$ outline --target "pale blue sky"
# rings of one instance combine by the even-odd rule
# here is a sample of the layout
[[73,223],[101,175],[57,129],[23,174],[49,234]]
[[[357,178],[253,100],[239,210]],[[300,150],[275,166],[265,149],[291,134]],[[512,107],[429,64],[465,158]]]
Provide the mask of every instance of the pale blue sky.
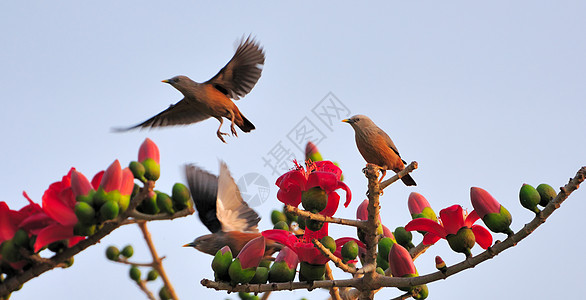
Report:
[[[142,1],[102,1],[93,4],[70,1],[1,2],[0,6],[0,84],[3,173],[0,189],[11,208],[24,206],[23,189],[39,203],[44,190],[74,166],[89,177],[118,158],[123,165],[136,158],[137,149],[146,136],[160,146],[162,174],[156,188],[169,192],[174,182],[184,181],[181,165],[191,161],[217,174],[219,158],[228,162],[235,179],[252,172],[261,174],[272,184],[276,178],[262,160],[279,141],[297,158],[302,154],[286,136],[305,118],[320,126],[325,138],[318,145],[325,157],[339,162],[355,197],[349,208],[337,211],[340,217],[352,217],[366,190],[366,180],[360,171],[364,163],[355,146],[351,127],[337,122],[327,129],[311,111],[331,91],[351,114],[367,114],[391,136],[406,161],[418,160],[420,167],[413,175],[419,186],[391,185],[382,198],[382,220],[390,229],[404,224],[410,219],[405,201],[412,190],[424,194],[436,211],[456,203],[470,209],[469,188],[477,185],[491,192],[513,215],[513,230],[518,231],[533,215],[518,204],[518,192],[522,183],[564,185],[586,161],[584,154],[586,42],[585,4],[581,1],[494,1],[484,4],[456,1],[381,2],[367,5],[348,2],[282,4],[278,3],[204,2],[179,1],[150,3]],[[586,208],[584,191],[579,190],[536,232],[514,248],[485,263],[443,281],[430,284],[430,299],[470,299],[518,298],[535,299],[572,298],[579,294],[586,276],[580,216]],[[212,119],[192,126],[115,134],[109,128],[139,123],[182,98],[179,92],[159,81],[181,73],[201,82],[213,76],[232,56],[236,40],[252,32],[265,48],[267,57],[263,74],[253,91],[236,104],[258,129],[222,144],[215,135],[218,123]],[[137,261],[147,261],[148,253],[137,227],[122,228],[76,257],[73,268],[48,272],[28,283],[10,299],[54,298],[139,299],[144,296],[128,278],[128,268],[105,260],[105,246],[134,244]],[[212,276],[210,256],[180,246],[207,231],[195,216],[182,219],[149,224],[160,254],[168,256],[164,264],[182,300],[200,297],[223,299],[226,294],[204,289],[198,281]],[[435,271],[433,257],[441,255],[449,266],[464,257],[451,252],[443,240],[415,261],[421,275]],[[271,184],[269,200],[254,208],[262,215],[261,228],[270,228],[269,210],[280,207],[275,197],[277,188]],[[331,225],[334,238],[354,234],[353,230]],[[391,288],[379,293],[376,298],[387,299],[401,293]],[[302,291],[272,296],[301,298],[309,293]],[[328,293],[319,291],[310,298],[325,299]]]

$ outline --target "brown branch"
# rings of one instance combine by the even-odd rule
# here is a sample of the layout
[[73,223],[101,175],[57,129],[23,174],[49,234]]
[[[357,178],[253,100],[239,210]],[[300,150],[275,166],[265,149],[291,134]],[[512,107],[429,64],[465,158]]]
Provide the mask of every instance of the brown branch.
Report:
[[151,215],[142,213],[135,210],[131,211],[129,216],[135,219],[128,221],[133,221],[133,223],[137,223],[140,221],[146,221],[167,220],[171,220],[182,217],[189,216],[195,212],[194,208],[189,207],[179,211],[178,211],[173,214],[162,213]]
[[[333,287],[328,291],[330,291],[330,295],[332,299],[333,300],[342,300],[340,295],[339,288],[337,287]],[[331,280],[335,279],[333,277],[332,271],[329,265],[330,264],[326,264],[325,273],[325,277],[327,280]],[[317,241],[315,238],[314,241]]]
[[409,292],[406,293],[397,297],[390,299],[393,300],[405,300],[410,298],[413,297],[413,293]]
[[143,280],[136,281],[137,284],[142,291],[147,295],[148,299],[153,300],[157,300],[157,299],[153,294],[147,287],[144,280]]
[[367,194],[369,201],[367,208],[368,216],[366,229],[364,227],[364,242],[366,246],[366,252],[363,265],[366,268],[370,269],[369,272],[365,272],[363,277],[361,278],[363,285],[359,287],[360,293],[359,299],[373,299],[374,297],[375,291],[378,287],[373,286],[375,279],[378,275],[375,271],[376,267],[377,247],[377,236],[376,231],[380,224],[379,216],[380,212],[379,197],[382,190],[380,188],[378,179],[379,171],[378,167],[372,164],[367,164],[363,171],[368,180],[368,190]]
[[340,287],[355,286],[359,285],[362,278],[357,279],[327,280],[308,282],[287,282],[279,283],[257,284],[242,284],[234,286],[227,282],[218,282],[207,279],[202,279],[200,283],[206,287],[218,290],[224,290],[230,292],[238,292],[257,293],[271,291],[306,289],[309,291],[320,288],[324,288],[328,289],[332,287]]
[[153,260],[153,268],[158,272],[171,296],[172,299],[178,299],[174,289],[168,277],[162,264],[162,258],[159,258],[155,247],[150,234],[148,230],[146,225],[146,221],[138,223],[138,225],[142,232],[144,238],[151,253]]
[[411,248],[409,252],[413,260],[414,260],[420,256],[421,254],[425,253],[428,248],[432,246],[430,245],[424,245],[422,242],[415,247]]
[[418,168],[418,164],[415,160],[407,166],[402,170],[392,177],[380,183],[380,188],[381,190],[385,188],[396,181],[397,181],[414,170]]
[[267,300],[269,297],[271,293],[271,291],[266,291],[268,292],[264,292],[260,300]]
[[[124,258],[119,259],[114,261],[115,262],[128,265],[131,265],[145,267],[151,267],[151,268],[155,266],[155,264],[154,262],[148,263],[139,263],[128,261],[128,259]],[[163,260],[167,257],[164,256],[159,259]]]
[[323,255],[327,257],[339,268],[344,271],[348,273],[352,273],[353,274],[357,272],[356,268],[343,263],[341,259],[337,257],[318,240],[317,239],[313,239],[312,241],[315,247],[322,252]]
[[348,219],[338,218],[323,215],[319,214],[315,214],[289,205],[285,205],[285,210],[296,215],[308,218],[314,220],[318,221],[334,223],[362,228],[365,228],[366,224],[364,221]]

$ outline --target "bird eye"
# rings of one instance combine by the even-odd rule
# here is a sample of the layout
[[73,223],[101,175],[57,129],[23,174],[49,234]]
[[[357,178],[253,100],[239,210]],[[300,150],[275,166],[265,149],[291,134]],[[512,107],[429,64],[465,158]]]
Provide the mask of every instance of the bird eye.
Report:
[[355,122],[359,121],[361,119],[359,118],[355,118]]

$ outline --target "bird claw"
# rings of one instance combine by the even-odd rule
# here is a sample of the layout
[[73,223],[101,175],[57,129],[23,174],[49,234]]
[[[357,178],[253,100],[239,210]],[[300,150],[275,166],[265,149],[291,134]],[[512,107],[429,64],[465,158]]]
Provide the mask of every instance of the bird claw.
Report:
[[218,138],[224,143],[226,143],[225,139],[221,136],[224,135],[228,135],[228,133],[225,133],[218,130],[217,133]]
[[232,123],[231,127],[231,131],[233,135],[233,136],[238,137],[237,132],[234,126],[234,123]]

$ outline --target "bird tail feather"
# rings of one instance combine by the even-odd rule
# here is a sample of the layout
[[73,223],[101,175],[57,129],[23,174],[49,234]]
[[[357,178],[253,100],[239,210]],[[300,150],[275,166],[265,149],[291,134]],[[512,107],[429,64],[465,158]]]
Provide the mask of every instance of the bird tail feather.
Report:
[[404,176],[401,179],[406,186],[416,186],[416,183],[412,177],[408,174]]
[[244,132],[249,132],[254,129],[255,129],[255,126],[245,117],[241,113],[242,122],[237,123],[237,126]]

